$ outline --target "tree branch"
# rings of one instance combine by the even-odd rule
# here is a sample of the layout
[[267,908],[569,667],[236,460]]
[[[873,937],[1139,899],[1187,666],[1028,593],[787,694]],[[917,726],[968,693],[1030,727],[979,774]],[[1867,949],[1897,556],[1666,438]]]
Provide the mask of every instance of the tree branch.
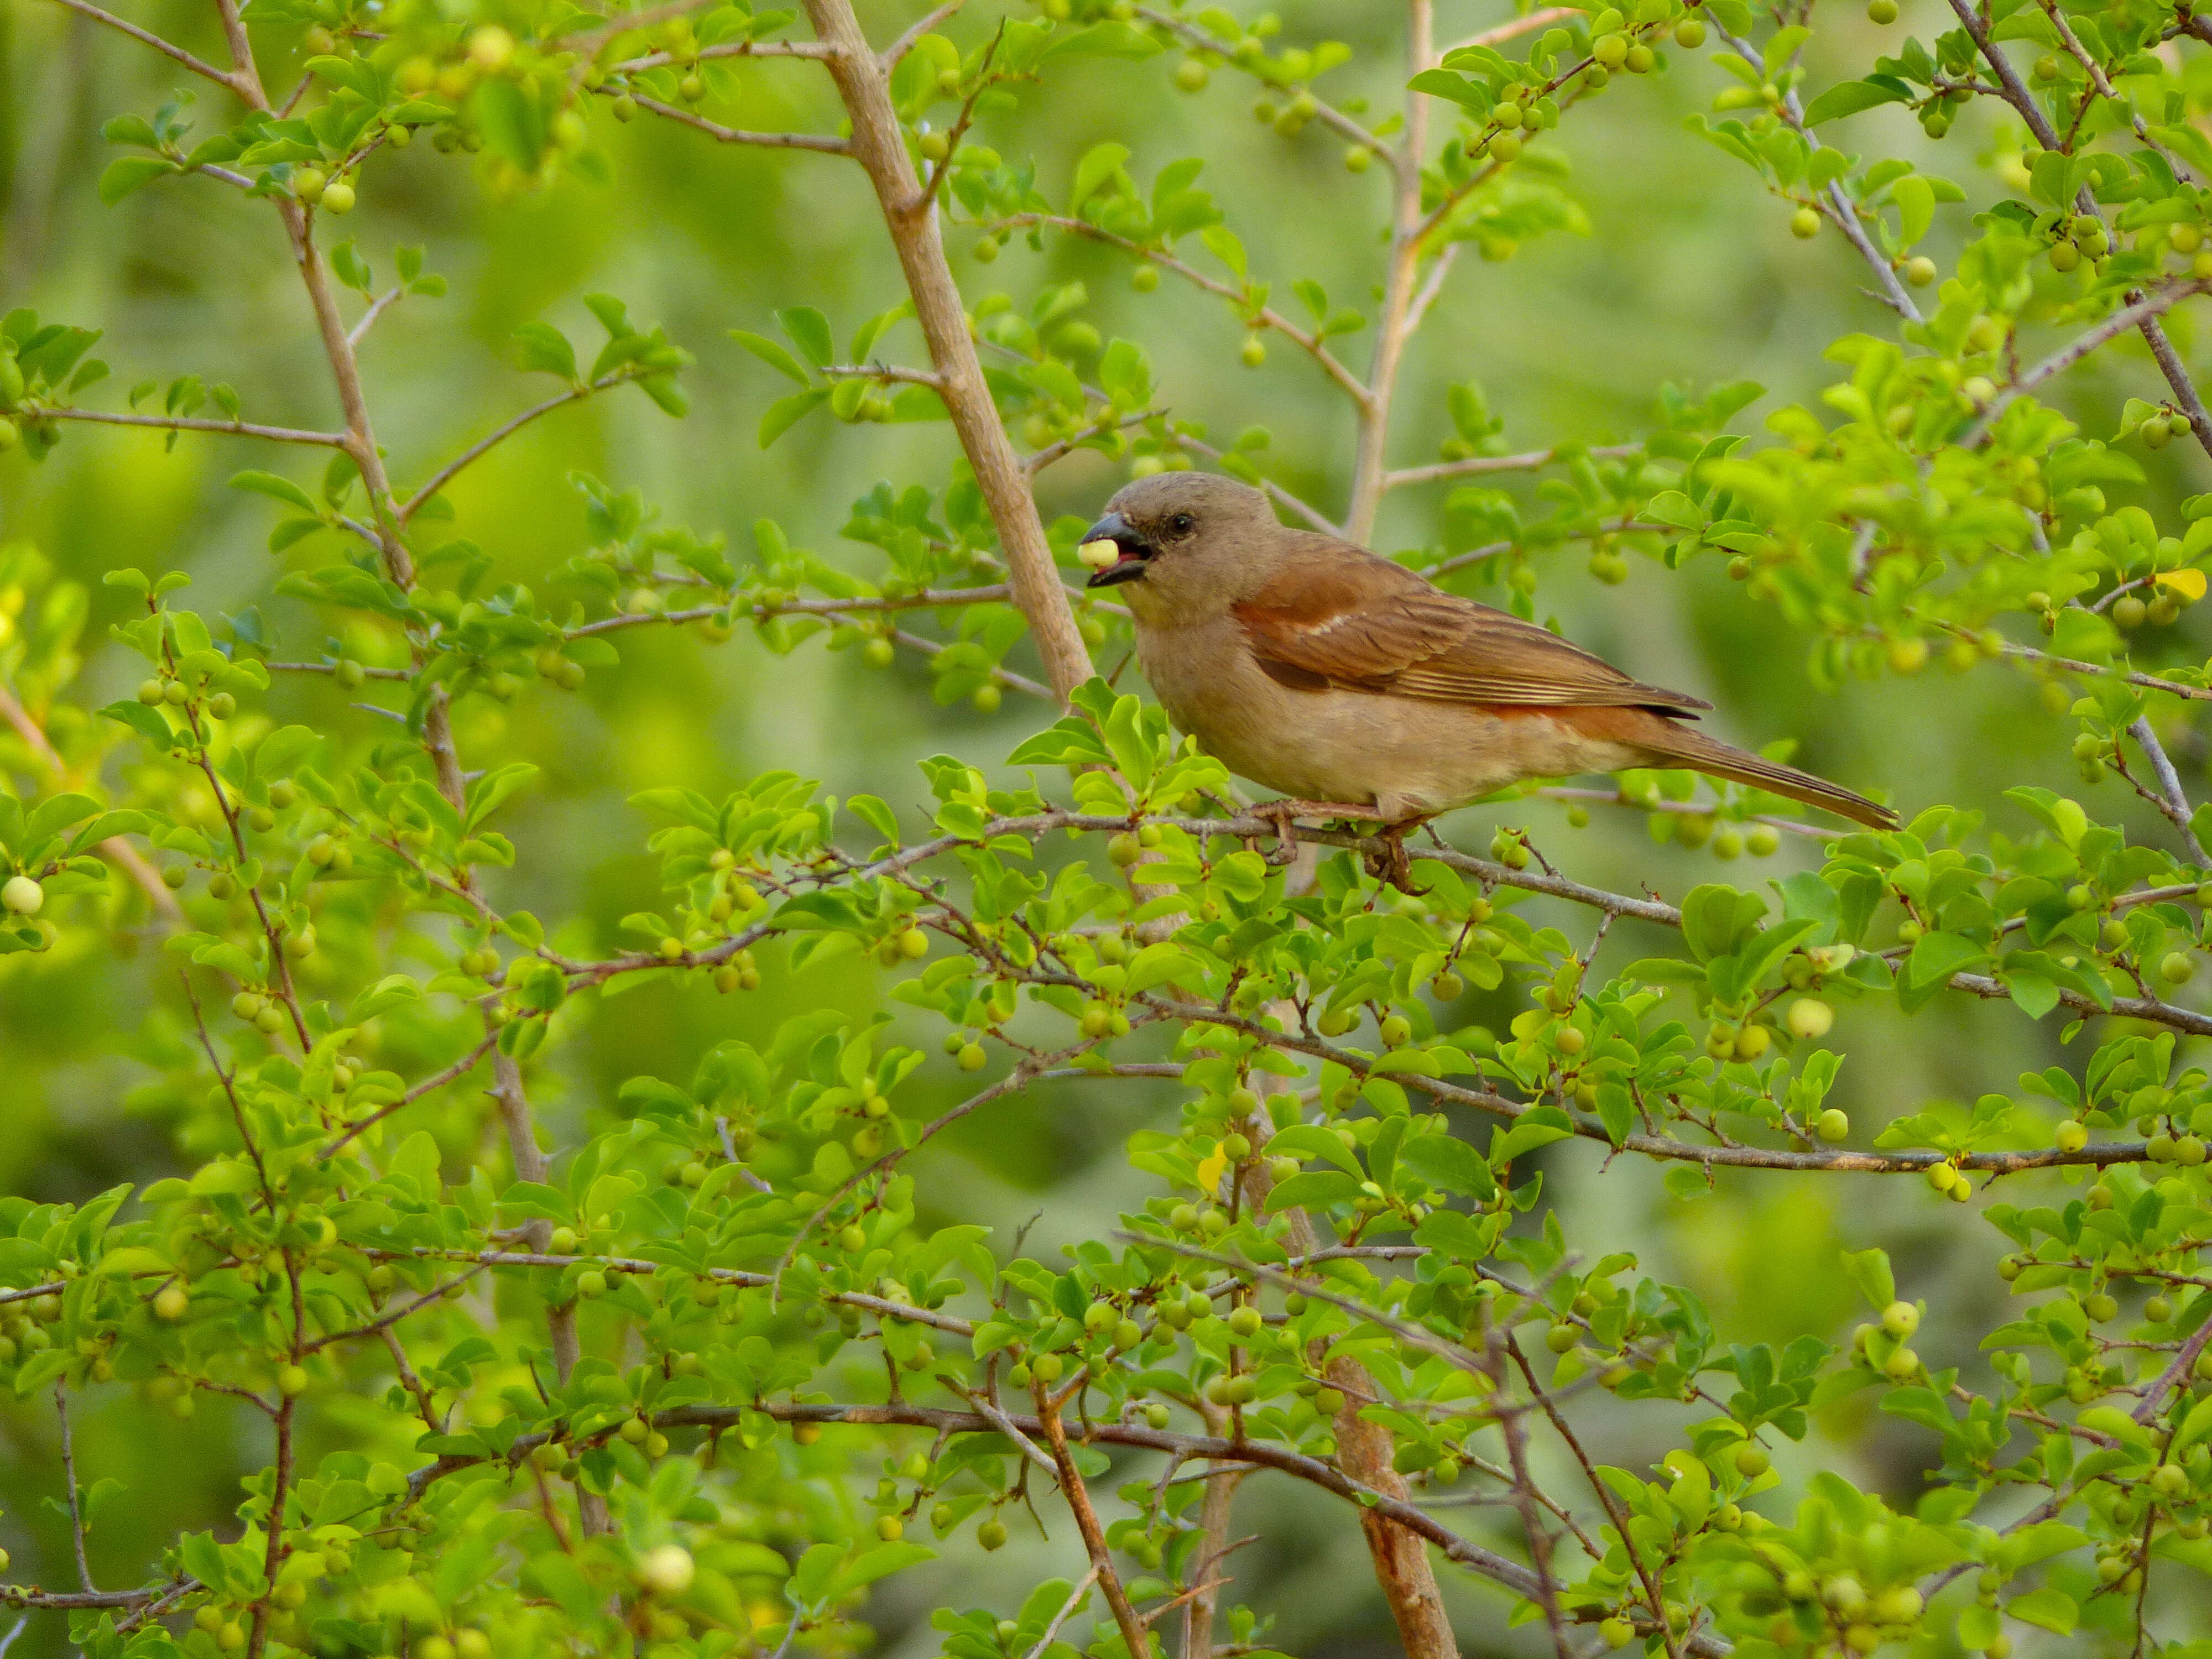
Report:
[[[1167,251],[1141,244],[1076,217],[1024,211],[992,222],[994,230],[1042,226],[1096,240],[1147,260],[1203,290],[1234,303],[1243,314],[1246,299],[1243,289],[1210,276]],[[1248,314],[1252,325],[1276,330],[1314,358],[1325,373],[1364,408],[1372,397],[1369,388],[1328,349],[1317,333],[1302,328],[1270,307]]]
[[84,0],[56,0],[64,7],[127,35],[165,54],[194,73],[222,86],[251,102],[243,82],[237,76],[221,70],[180,47]]
[[2156,805],[2175,826],[2191,858],[2200,870],[2212,865],[2193,828],[2193,812],[2175,769],[2146,715],[2138,717],[2128,729],[2151,764],[2158,786]]
[[[1359,406],[1352,479],[1345,520],[1346,538],[1363,544],[1371,539],[1382,496],[1386,492],[1388,439],[1395,384],[1406,345],[1412,334],[1425,222],[1422,209],[1430,98],[1412,89],[1405,94],[1403,139],[1389,152],[1393,182],[1391,236],[1373,355],[1366,382],[1368,395]],[[1407,0],[1406,77],[1410,81],[1434,65],[1432,0]]]
[[1567,447],[1493,457],[1476,457],[1395,471],[1385,474],[1383,487],[1386,490],[1416,484],[1503,471],[1533,471],[1554,463],[1573,452],[1597,459],[1624,459],[1643,453],[1643,445],[1591,446],[1571,451]]
[[403,525],[459,473],[525,426],[550,412],[638,377],[635,371],[625,367],[586,384],[572,387],[522,411],[455,457],[394,510],[397,520]]
[[1040,1379],[1032,1383],[1040,1423],[1057,1468],[1062,1495],[1073,1515],[1092,1564],[1092,1568],[1133,1659],[1146,1659],[1152,1651],[1147,1637],[1114,1569],[1106,1538],[1081,1476],[1073,1462],[1058,1407],[1048,1396],[1048,1385]]
[[197,418],[161,416],[70,408],[45,408],[35,410],[37,418],[76,421],[118,426],[227,434],[262,439],[273,441],[344,448],[349,441],[345,434],[270,426],[249,422]]
[[921,196],[879,58],[870,50],[848,0],[806,0],[807,15],[829,55],[829,65],[853,127],[852,147],[875,190],[941,385],[939,389],[999,535],[1016,604],[1024,615],[1053,689],[1061,703],[1093,672],[1089,655],[1064,592],[1021,463],[1001,422],[978,361],[966,313],[945,255],[939,216],[921,205]]
[[669,105],[643,94],[631,94],[638,106],[664,118],[699,131],[721,143],[846,155],[853,154],[853,144],[846,139],[810,133],[758,131],[734,129],[714,122],[690,111]]

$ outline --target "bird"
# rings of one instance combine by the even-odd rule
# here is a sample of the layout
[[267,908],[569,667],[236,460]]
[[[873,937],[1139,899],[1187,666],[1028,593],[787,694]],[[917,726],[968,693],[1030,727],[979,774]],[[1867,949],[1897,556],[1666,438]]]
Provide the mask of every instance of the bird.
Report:
[[1686,769],[1783,795],[1875,830],[1896,828],[1893,811],[1838,785],[1711,738],[1691,722],[1712,705],[1693,696],[1642,683],[1544,628],[1444,591],[1419,573],[1339,537],[1284,526],[1262,491],[1226,477],[1170,471],[1137,479],[1115,492],[1079,547],[1092,588],[1118,588],[1133,619],[1137,661],[1170,718],[1232,772],[1285,798],[1255,807],[1285,845],[1295,818],[1376,821],[1388,852],[1369,864],[1378,876],[1406,887],[1405,834],[1435,817],[1527,780],[1644,768]]

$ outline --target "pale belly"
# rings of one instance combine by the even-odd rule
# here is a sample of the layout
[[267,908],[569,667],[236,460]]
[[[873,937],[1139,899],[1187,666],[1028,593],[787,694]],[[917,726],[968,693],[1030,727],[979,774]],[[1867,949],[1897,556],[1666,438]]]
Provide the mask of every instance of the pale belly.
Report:
[[1645,757],[1624,744],[1591,740],[1544,713],[1498,714],[1479,707],[1338,690],[1305,691],[1285,688],[1261,672],[1241,650],[1146,652],[1140,637],[1139,654],[1156,693],[1172,720],[1238,775],[1270,790],[1305,799],[1373,806],[1392,819],[1445,811],[1528,778],[1615,771],[1646,763]]

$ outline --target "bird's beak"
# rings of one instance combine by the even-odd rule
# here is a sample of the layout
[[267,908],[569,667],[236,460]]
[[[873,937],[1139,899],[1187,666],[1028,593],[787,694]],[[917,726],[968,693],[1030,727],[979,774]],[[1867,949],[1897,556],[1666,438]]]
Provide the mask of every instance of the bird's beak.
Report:
[[1109,512],[1085,532],[1079,553],[1085,563],[1092,565],[1095,571],[1085,585],[1092,589],[1142,579],[1155,550],[1119,513]]

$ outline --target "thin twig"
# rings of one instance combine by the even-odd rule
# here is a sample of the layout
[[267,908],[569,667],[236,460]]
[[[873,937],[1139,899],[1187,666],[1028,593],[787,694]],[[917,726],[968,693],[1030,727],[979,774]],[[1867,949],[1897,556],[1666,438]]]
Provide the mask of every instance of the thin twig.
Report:
[[1098,1577],[1098,1567],[1094,1565],[1080,1581],[1073,1587],[1067,1598],[1047,1625],[1037,1641],[1028,1652],[1025,1659],[1042,1659],[1056,1638],[1061,1627],[1080,1607],[1090,1589]]
[[197,432],[257,438],[273,441],[343,448],[349,441],[345,434],[279,427],[238,421],[155,416],[69,408],[42,408],[35,410],[36,417],[185,432]]
[[64,7],[122,33],[167,55],[187,69],[242,96],[244,93],[237,77],[207,63],[182,48],[85,0],[57,0]]
[[82,1589],[89,1594],[99,1593],[89,1570],[84,1524],[81,1514],[71,1429],[67,1403],[65,1378],[57,1377],[54,1387],[54,1400],[59,1421],[61,1453],[74,1554]]
[[2128,729],[2150,763],[2159,786],[2155,801],[2162,813],[2173,823],[2195,865],[2201,869],[2212,865],[2194,830],[2192,810],[2173,765],[2146,715],[2138,717]]
[[638,106],[700,131],[724,143],[807,151],[846,156],[853,152],[849,140],[811,133],[759,131],[732,128],[640,93],[631,94]]

